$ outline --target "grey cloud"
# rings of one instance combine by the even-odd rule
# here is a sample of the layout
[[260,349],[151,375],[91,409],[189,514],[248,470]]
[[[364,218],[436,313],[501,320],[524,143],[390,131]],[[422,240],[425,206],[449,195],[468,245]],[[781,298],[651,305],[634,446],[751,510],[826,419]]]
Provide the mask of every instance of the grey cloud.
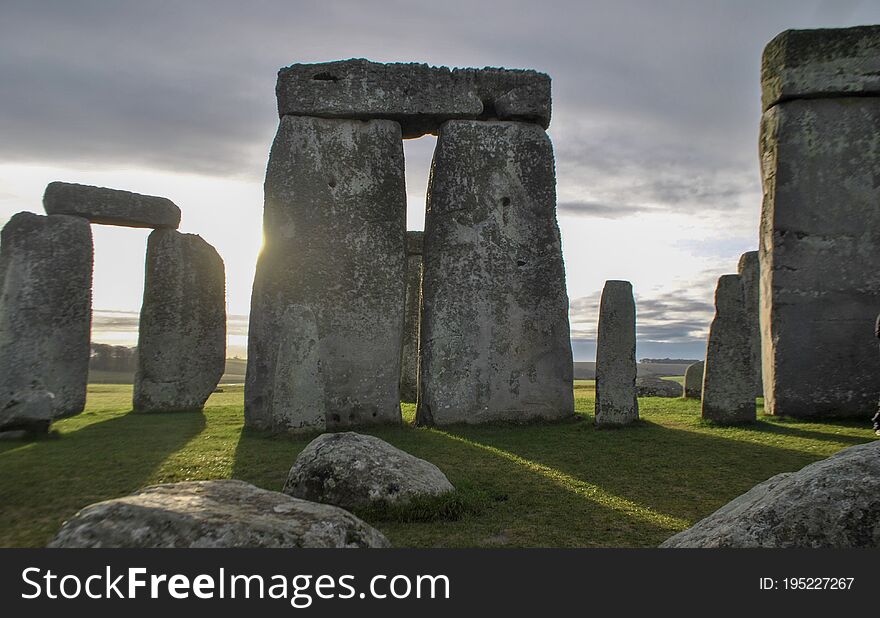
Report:
[[[697,170],[712,183],[708,171],[737,172],[756,169],[755,148],[758,114],[758,71],[761,48],[777,31],[791,27],[880,22],[880,7],[866,3],[837,10],[830,3],[780,2],[741,2],[716,5],[695,0],[671,5],[648,2],[506,2],[503,7],[455,0],[439,3],[333,1],[329,3],[198,1],[171,3],[30,0],[4,2],[0,31],[0,75],[5,89],[0,103],[0,161],[76,164],[128,164],[220,175],[260,176],[276,122],[273,92],[276,68],[294,62],[365,56],[381,61],[416,61],[463,66],[499,65],[533,67],[549,72],[554,80],[554,136],[559,154],[561,186],[582,181],[574,172],[586,168],[620,177],[631,165],[649,184],[665,169],[686,184]],[[600,198],[598,202],[636,201]],[[580,156],[573,145],[587,150]]]
[[[650,297],[636,296],[637,328],[637,339],[640,344],[656,343],[675,344],[693,344],[703,342],[714,312],[714,305],[711,298],[706,299],[694,298],[689,290],[678,289],[666,291]],[[572,300],[570,304],[570,316],[573,323],[572,337],[579,339],[595,339],[601,293],[597,292],[591,295]]]

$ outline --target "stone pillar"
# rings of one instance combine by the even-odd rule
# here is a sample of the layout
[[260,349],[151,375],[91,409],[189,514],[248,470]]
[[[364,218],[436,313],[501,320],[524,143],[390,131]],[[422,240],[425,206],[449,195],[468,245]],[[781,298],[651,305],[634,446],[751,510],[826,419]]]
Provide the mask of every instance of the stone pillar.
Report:
[[746,314],[750,330],[752,364],[755,375],[755,391],[756,397],[763,397],[763,383],[761,363],[761,339],[759,313],[760,303],[760,274],[759,251],[750,251],[741,255],[738,265],[738,273],[742,281]]
[[761,316],[765,409],[771,414],[804,417],[870,417],[880,394],[880,364],[870,334],[880,301],[880,278],[876,277],[880,254],[880,99],[880,25],[836,30],[785,31],[765,48],[762,67],[763,109],[760,143],[764,197],[761,224]]
[[405,190],[403,148],[399,123],[388,120],[363,121],[286,115],[282,117],[269,159],[265,184],[264,245],[258,261],[251,304],[245,396],[245,419],[247,426],[279,430],[314,429],[322,416],[328,429],[400,422],[400,353],[404,316],[406,260],[405,251]]
[[90,352],[91,294],[93,247],[89,222],[82,218],[63,215],[44,216],[23,212],[14,215],[4,227],[0,241],[0,379],[0,429],[24,429],[46,431],[52,419],[78,414],[84,409]]
[[172,229],[157,229],[150,234],[147,245],[144,293],[139,325],[138,362],[133,394],[133,408],[138,411],[201,410],[210,394],[214,391],[224,371],[226,342],[225,277],[223,261],[215,249],[198,235],[180,233]]
[[686,370],[684,378],[683,395],[686,398],[694,398],[699,399],[702,395],[702,387],[705,363],[701,361],[696,363],[689,365]]
[[636,315],[631,283],[627,281],[606,281],[601,297],[598,328],[596,363],[595,425],[624,425],[639,419],[636,389]]
[[754,388],[754,375],[751,362],[751,343],[741,278],[737,275],[724,275],[719,278],[715,295],[716,314],[710,327],[702,390],[702,418],[719,423],[729,424],[753,421],[757,418]]
[[554,156],[549,138],[539,125],[519,122],[451,120],[442,125],[434,156],[426,217],[424,244],[423,305],[419,401],[417,419],[420,424],[480,423],[499,420],[558,419],[573,415],[573,367],[569,335],[568,304],[559,232],[556,220]]
[[415,403],[417,399],[418,385],[418,376],[419,332],[421,316],[422,249],[423,245],[423,232],[417,231],[407,231],[407,260],[405,318],[401,354],[400,399],[404,402]]

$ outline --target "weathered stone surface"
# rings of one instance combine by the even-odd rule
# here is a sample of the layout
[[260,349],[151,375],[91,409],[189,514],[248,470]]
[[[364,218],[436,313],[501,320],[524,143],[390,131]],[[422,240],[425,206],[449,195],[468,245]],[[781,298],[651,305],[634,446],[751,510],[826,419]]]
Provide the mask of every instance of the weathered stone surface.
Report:
[[880,97],[880,25],[835,29],[787,30],[776,36],[764,49],[761,74],[763,111],[784,101],[793,99],[872,95]]
[[761,144],[764,199],[761,222],[761,316],[765,409],[772,415],[838,417],[871,417],[880,395],[880,359],[870,335],[880,302],[880,282],[876,266],[880,260],[880,130],[880,98],[843,98],[792,101],[773,107],[762,116]]
[[264,490],[239,480],[215,480],[183,482],[146,487],[130,496],[97,503],[86,507],[64,524],[49,546],[59,548],[352,548],[388,547],[389,543],[381,533],[348,512],[333,506],[300,500],[278,492]]
[[94,223],[143,228],[178,228],[181,216],[180,209],[168,198],[144,195],[126,191],[72,183],[52,182],[47,186],[43,199],[44,208],[48,214],[61,214],[82,217]]
[[[406,201],[402,142],[398,123],[384,120],[366,122],[283,116],[272,148],[265,181],[264,246],[258,261],[251,304],[245,396],[245,416],[248,426],[280,430],[315,429],[323,416],[327,428],[343,428],[375,423],[400,423],[399,379],[406,279],[405,224]],[[303,388],[294,388],[288,380],[296,381]],[[285,333],[278,332],[283,320]]]
[[417,137],[429,133],[437,133],[443,122],[454,119],[488,119],[533,121],[545,128],[549,125],[551,107],[550,78],[545,74],[530,70],[515,70],[495,68],[473,69],[451,69],[412,63],[381,64],[362,59],[313,64],[294,64],[279,71],[276,89],[279,116],[288,115],[354,119],[389,119],[401,124],[403,138]]
[[684,378],[683,392],[683,396],[687,398],[701,398],[702,394],[702,385],[704,374],[705,363],[702,360],[687,367]]
[[424,244],[423,305],[419,402],[417,420],[421,424],[478,423],[500,420],[557,419],[573,415],[573,368],[569,336],[568,303],[558,227],[556,222],[554,158],[549,138],[538,125],[514,122],[450,121],[443,125],[435,151],[429,193]]
[[162,229],[151,232],[147,245],[144,293],[140,317],[138,349],[138,366],[134,384],[133,405],[135,410],[147,411],[200,410],[216,387],[224,371],[226,338],[225,273],[223,261],[215,249],[198,235],[180,233],[175,230]]
[[433,464],[403,451],[376,437],[351,432],[323,434],[308,444],[293,464],[283,489],[284,493],[298,498],[335,505],[347,509],[366,506],[374,502],[404,502],[419,496],[437,496],[455,489],[442,471]]
[[93,250],[90,226],[85,219],[60,215],[43,216],[24,212],[14,215],[4,227],[0,241],[0,377],[0,426],[12,427],[22,419],[35,419],[35,430],[49,428],[43,419],[46,399],[52,397],[54,419],[77,414],[84,409],[90,351],[91,293]]
[[415,403],[417,399],[418,385],[418,352],[422,302],[421,293],[423,232],[417,231],[407,231],[407,262],[405,316],[401,356],[400,399],[404,402]]
[[5,432],[19,430],[32,433],[46,433],[53,419],[54,407],[54,395],[41,386],[33,385],[15,391],[11,397],[5,399],[4,406],[0,413],[0,430]]
[[779,474],[756,486],[688,529],[666,540],[660,547],[683,548],[754,547],[769,548],[880,548],[880,440],[843,450],[829,458],[811,464],[796,472]]
[[746,315],[750,330],[751,354],[752,364],[755,377],[755,389],[756,397],[763,397],[763,382],[761,362],[760,303],[760,267],[758,250],[742,254],[738,264],[738,273],[741,279]]
[[751,336],[745,307],[742,281],[738,275],[724,275],[719,278],[715,294],[716,313],[710,327],[702,390],[702,418],[719,423],[726,424],[754,421],[756,417],[754,378],[751,361]]
[[595,425],[623,425],[638,420],[638,403],[636,395],[636,314],[632,288],[629,281],[606,281],[601,297],[598,328],[596,360],[596,380]]
[[636,378],[636,391],[638,397],[681,397],[681,387],[678,383],[673,381],[651,376],[645,376]]

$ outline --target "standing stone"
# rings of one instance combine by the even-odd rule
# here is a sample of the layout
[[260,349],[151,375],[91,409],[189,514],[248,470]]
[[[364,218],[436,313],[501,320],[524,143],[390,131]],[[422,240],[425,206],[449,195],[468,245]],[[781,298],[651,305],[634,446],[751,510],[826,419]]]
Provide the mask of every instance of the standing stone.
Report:
[[538,125],[516,122],[449,121],[442,126],[434,155],[428,200],[424,243],[423,305],[419,401],[417,419],[420,424],[481,423],[500,420],[557,419],[573,415],[573,368],[569,334],[568,303],[558,227],[556,222],[554,156],[549,138]]
[[90,225],[84,218],[59,215],[44,216],[23,212],[13,216],[5,226],[0,237],[0,372],[0,429],[24,428],[39,431],[46,431],[51,420],[80,413],[85,404],[90,352],[91,296],[93,249]]
[[601,298],[598,327],[598,336],[596,358],[596,384],[595,425],[623,425],[638,420],[638,403],[636,393],[636,315],[631,283],[627,281],[612,281],[605,282]]
[[224,371],[226,327],[224,263],[216,250],[199,236],[161,228],[150,233],[147,246],[144,294],[140,318],[138,349],[138,369],[135,376],[133,406],[136,411],[201,410],[210,394],[214,391]]
[[870,335],[880,301],[880,278],[876,275],[880,256],[880,103],[880,26],[837,30],[789,31],[780,35],[765,48],[762,76],[765,112],[762,117],[760,143],[764,197],[761,224],[761,317],[765,407],[769,414],[803,417],[864,417],[872,414],[880,394],[880,363]]
[[755,375],[755,383],[756,397],[763,397],[763,383],[761,361],[761,339],[759,313],[760,303],[759,293],[760,285],[759,251],[751,251],[743,254],[740,258],[738,265],[738,272],[742,282],[745,306],[748,323],[750,328],[752,365]]
[[716,314],[710,327],[702,391],[702,418],[719,423],[726,424],[754,421],[756,417],[756,406],[754,388],[754,375],[752,370],[750,339],[741,278],[737,275],[724,275],[719,278],[715,295]]
[[180,209],[169,199],[162,197],[143,195],[127,191],[72,183],[52,182],[46,188],[43,199],[44,208],[48,214],[63,214],[83,217],[93,223],[115,225],[140,228],[178,228],[181,217]]
[[[247,426],[279,430],[296,430],[317,425],[322,416],[328,429],[335,429],[377,423],[400,423],[399,389],[401,344],[404,318],[406,260],[404,163],[400,126],[389,120],[363,121],[283,116],[272,148],[265,183],[264,244],[257,266],[251,304],[245,396],[245,418]],[[306,403],[315,408],[304,417]],[[302,384],[302,388],[293,388],[290,382]]]
[[687,398],[694,398],[699,399],[702,395],[702,386],[704,375],[705,362],[701,361],[696,363],[689,365],[686,370],[684,378],[683,392],[683,396]]
[[417,399],[418,385],[418,375],[419,333],[422,304],[421,295],[423,232],[417,231],[407,231],[407,263],[405,317],[401,355],[400,398],[404,402],[415,403]]

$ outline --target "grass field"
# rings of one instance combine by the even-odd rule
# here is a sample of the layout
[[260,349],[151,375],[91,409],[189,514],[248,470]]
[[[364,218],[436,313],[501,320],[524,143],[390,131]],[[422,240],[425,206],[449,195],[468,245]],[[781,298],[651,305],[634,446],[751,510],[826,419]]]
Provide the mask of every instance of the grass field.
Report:
[[[759,482],[779,472],[794,470],[846,447],[874,439],[867,423],[837,422],[812,423],[762,416],[751,426],[719,429],[699,419],[699,401],[647,398],[640,400],[641,422],[625,429],[597,430],[592,426],[593,381],[576,381],[576,421],[522,426],[503,425],[438,429],[386,427],[368,431],[439,466],[459,489],[443,506],[443,517],[431,520],[424,507],[359,513],[385,533],[395,546],[554,546],[653,546],[706,515]],[[279,490],[295,457],[313,436],[290,437],[243,430],[242,386],[231,386],[211,396],[204,413],[141,414],[130,412],[131,386],[91,384],[85,413],[56,423],[53,435],[32,442],[0,441],[0,546],[43,546],[64,520],[89,503],[127,494],[148,484],[200,479],[239,478],[268,489]],[[414,406],[404,405],[405,419],[412,422]]]

